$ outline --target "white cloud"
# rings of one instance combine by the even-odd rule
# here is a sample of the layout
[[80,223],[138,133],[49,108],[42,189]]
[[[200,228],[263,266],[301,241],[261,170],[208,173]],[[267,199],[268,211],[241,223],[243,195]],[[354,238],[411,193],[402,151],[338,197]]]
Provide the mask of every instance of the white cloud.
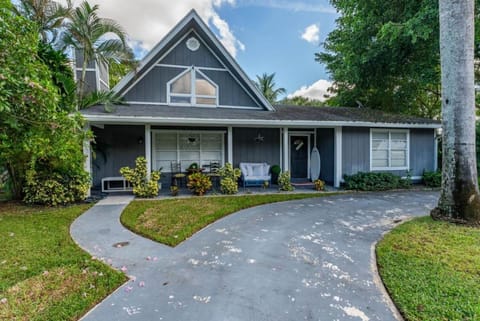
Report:
[[299,89],[292,93],[287,96],[288,98],[292,98],[296,96],[301,96],[322,101],[326,101],[325,95],[331,95],[331,93],[328,93],[327,89],[332,86],[332,82],[324,79],[321,79],[309,86],[303,86]]
[[319,28],[317,24],[312,24],[306,28],[301,36],[301,38],[305,40],[310,43],[314,44],[318,44],[319,42],[319,32],[320,32]]
[[[98,4],[100,8],[100,16],[113,19],[119,23],[125,30],[131,39],[131,43],[138,44],[143,50],[149,50],[157,43],[193,8],[198,12],[202,19],[212,26],[218,31],[219,39],[229,52],[235,57],[238,50],[245,50],[245,46],[234,35],[227,22],[218,15],[216,9],[224,5],[235,5],[235,0],[186,0],[180,1],[146,0],[127,1],[97,0],[90,0],[90,4]],[[77,0],[77,6],[81,0]]]

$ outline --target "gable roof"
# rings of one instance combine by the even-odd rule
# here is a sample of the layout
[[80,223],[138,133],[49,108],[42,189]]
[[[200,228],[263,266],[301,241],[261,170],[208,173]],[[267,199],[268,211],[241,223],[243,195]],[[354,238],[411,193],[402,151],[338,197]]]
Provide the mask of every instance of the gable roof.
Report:
[[141,61],[136,71],[132,71],[123,78],[112,90],[121,95],[125,93],[136,79],[148,71],[152,64],[156,63],[155,58],[165,49],[174,44],[176,39],[180,37],[186,32],[192,28],[200,32],[202,36],[206,38],[213,46],[218,55],[231,71],[235,73],[241,80],[244,86],[250,91],[261,106],[270,111],[274,111],[275,109],[252,82],[243,70],[218,39],[193,8],[146,56]]
[[110,123],[139,123],[162,124],[201,124],[221,126],[235,125],[250,126],[302,126],[323,127],[341,126],[403,128],[441,128],[441,122],[431,119],[405,115],[391,114],[366,108],[289,106],[278,105],[275,112],[240,109],[214,108],[179,107],[173,108],[169,106],[136,105],[132,107],[127,105],[117,105],[112,113],[106,113],[103,106],[96,106],[81,111],[85,118],[91,122]]

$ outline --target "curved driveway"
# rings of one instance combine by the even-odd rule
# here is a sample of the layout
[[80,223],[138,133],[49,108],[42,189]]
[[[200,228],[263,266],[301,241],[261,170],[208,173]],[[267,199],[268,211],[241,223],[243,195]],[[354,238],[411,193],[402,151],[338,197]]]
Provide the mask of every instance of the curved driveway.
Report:
[[[99,203],[75,221],[71,228],[72,237],[87,251],[118,268],[125,266],[129,275],[134,277],[86,315],[82,320],[175,320],[256,320],[296,320],[397,320],[376,282],[372,266],[372,245],[397,222],[412,216],[426,215],[437,201],[438,192],[411,192],[348,194],[265,205],[241,211],[216,222],[173,249],[145,239],[126,230],[119,224],[118,217],[131,198],[118,196],[109,198]],[[122,247],[114,247],[117,242],[130,242]]]

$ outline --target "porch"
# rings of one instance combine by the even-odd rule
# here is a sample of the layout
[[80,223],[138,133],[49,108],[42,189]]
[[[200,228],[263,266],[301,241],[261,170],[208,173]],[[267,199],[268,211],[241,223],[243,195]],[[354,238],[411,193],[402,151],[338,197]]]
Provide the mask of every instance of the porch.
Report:
[[[124,166],[133,167],[138,156],[146,156],[148,171],[161,169],[162,194],[169,194],[169,188],[172,182],[171,162],[175,161],[181,163],[181,172],[186,173],[191,164],[196,164],[201,168],[208,168],[212,162],[218,162],[222,166],[228,162],[239,168],[239,162],[267,163],[271,166],[278,165],[282,171],[291,171],[292,180],[305,183],[311,181],[310,172],[310,153],[315,146],[321,154],[321,168],[319,177],[330,185],[338,187],[340,182],[339,168],[336,164],[336,157],[340,156],[334,145],[342,129],[337,128],[239,127],[204,127],[137,125],[122,125],[92,124],[91,128],[95,136],[95,142],[85,150],[87,157],[86,169],[92,173],[94,189],[100,189],[102,178],[119,176],[119,169]],[[253,187],[248,190],[258,193],[264,190],[260,187]],[[277,190],[277,186],[272,186],[270,192]]]

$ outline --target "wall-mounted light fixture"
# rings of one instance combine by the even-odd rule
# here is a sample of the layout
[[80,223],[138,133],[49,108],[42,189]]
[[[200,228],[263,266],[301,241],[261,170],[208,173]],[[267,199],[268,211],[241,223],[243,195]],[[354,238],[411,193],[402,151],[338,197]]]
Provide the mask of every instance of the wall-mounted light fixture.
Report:
[[138,144],[143,144],[144,141],[142,136],[139,136],[137,140]]

